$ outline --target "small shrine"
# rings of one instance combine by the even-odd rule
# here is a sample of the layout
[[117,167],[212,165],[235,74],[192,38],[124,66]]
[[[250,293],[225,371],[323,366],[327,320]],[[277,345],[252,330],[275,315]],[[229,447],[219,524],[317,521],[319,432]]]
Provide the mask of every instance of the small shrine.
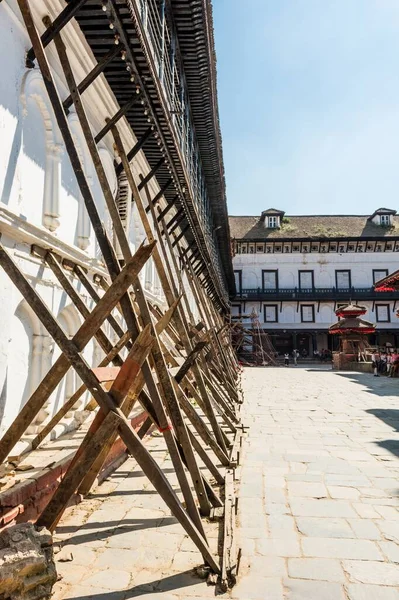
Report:
[[329,327],[329,334],[340,336],[340,347],[338,351],[333,354],[333,367],[340,370],[351,367],[350,363],[366,362],[366,350],[368,347],[368,341],[366,335],[374,333],[376,328],[374,324],[361,318],[367,311],[367,307],[356,305],[348,304],[342,306],[335,311],[336,316],[340,319]]

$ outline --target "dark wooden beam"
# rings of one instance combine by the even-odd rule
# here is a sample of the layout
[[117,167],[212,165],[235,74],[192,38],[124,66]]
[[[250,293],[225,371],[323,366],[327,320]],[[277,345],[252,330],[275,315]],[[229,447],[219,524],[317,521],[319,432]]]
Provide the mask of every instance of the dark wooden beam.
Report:
[[158,223],[160,223],[172,208],[175,204],[179,196],[176,194],[174,198],[168,204],[159,214],[157,218]]
[[[157,201],[161,198],[169,186],[172,184],[173,180],[171,177],[161,188],[159,191],[151,201],[153,205],[155,205]],[[149,206],[145,209],[148,214],[150,212],[150,208]]]
[[137,101],[138,100],[137,95],[124,104],[111,119],[108,120],[106,124],[95,137],[94,140],[98,144],[105,135],[109,132],[113,125],[117,123],[119,119],[127,113],[130,108],[132,108]]
[[[121,48],[119,45],[115,45],[108,53],[104,55],[101,59],[95,66],[87,75],[78,86],[78,91],[80,94],[83,93],[104,70],[109,63],[121,52]],[[74,102],[70,94],[63,103],[64,110],[68,110],[73,103]]]
[[[127,154],[128,161],[131,162],[133,159],[143,147],[146,142],[151,136],[154,132],[150,126],[136,143],[133,147]],[[120,163],[116,168],[116,174],[118,175],[123,171],[123,167]]]
[[157,172],[165,162],[165,159],[162,157],[142,180],[139,184],[138,186],[138,190],[141,191]]
[[188,230],[189,230],[190,226],[188,223],[181,231],[179,235],[176,237],[172,243],[172,247],[176,246],[176,245],[182,238]]
[[[53,22],[46,30],[41,37],[41,43],[43,47],[46,47],[53,39],[56,34],[60,32],[65,25],[72,19],[77,12],[88,0],[71,0],[68,4]],[[33,68],[36,55],[34,48],[33,47],[27,52],[26,61],[26,66],[29,68]]]

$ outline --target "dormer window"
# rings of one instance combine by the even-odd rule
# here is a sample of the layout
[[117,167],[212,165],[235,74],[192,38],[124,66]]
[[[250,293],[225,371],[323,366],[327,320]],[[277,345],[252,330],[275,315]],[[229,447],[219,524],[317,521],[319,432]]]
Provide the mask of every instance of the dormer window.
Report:
[[285,212],[274,208],[269,208],[261,213],[260,221],[264,223],[264,227],[268,229],[273,229],[280,228],[280,224],[281,220],[284,216]]
[[390,227],[393,222],[393,218],[396,214],[395,210],[387,208],[378,208],[369,218],[368,216],[368,220],[377,225],[384,227]]
[[269,216],[268,219],[268,227],[271,228],[275,228],[279,227],[279,217],[275,216]]

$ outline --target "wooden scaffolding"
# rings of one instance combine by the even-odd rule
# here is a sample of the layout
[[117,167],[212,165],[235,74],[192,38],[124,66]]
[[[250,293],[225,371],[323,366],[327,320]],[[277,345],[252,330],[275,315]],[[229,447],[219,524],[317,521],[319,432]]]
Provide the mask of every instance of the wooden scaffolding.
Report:
[[[11,451],[70,369],[75,369],[83,384],[38,434],[31,445],[37,448],[65,414],[72,409],[86,390],[91,394],[90,408],[98,407],[95,417],[59,486],[38,518],[37,525],[54,530],[75,491],[88,494],[116,437],[120,436],[131,454],[202,554],[205,562],[219,576],[223,590],[234,583],[237,566],[234,532],[235,509],[234,490],[234,469],[237,465],[242,431],[239,409],[242,400],[237,391],[237,365],[224,316],[212,300],[213,289],[202,276],[204,269],[199,250],[189,247],[177,227],[179,210],[173,204],[165,207],[162,192],[152,198],[148,183],[155,174],[154,169],[136,181],[132,168],[135,153],[127,153],[117,124],[128,108],[123,107],[114,115],[103,115],[104,129],[95,136],[91,131],[81,95],[106,65],[99,63],[94,74],[77,84],[65,47],[62,30],[85,2],[72,0],[55,20],[43,19],[47,30],[40,36],[32,15],[29,0],[17,0],[33,47],[28,53],[28,66],[38,65],[97,240],[108,274],[100,282],[104,292],[100,298],[83,266],[63,260],[47,247],[32,246],[32,252],[43,260],[83,318],[83,323],[71,340],[66,336],[61,326],[5,248],[0,243],[0,264],[61,350],[61,354],[35,390],[0,441],[0,463],[4,462]],[[133,254],[102,164],[97,145],[105,134],[112,134],[120,172],[124,171],[146,235],[146,241]],[[72,103],[79,120],[112,222],[114,234],[123,258],[118,260],[114,247],[104,229],[65,114]],[[141,439],[153,424],[162,433],[178,479],[182,501]],[[151,256],[154,262],[168,307],[164,313],[148,303],[138,275]],[[219,557],[211,553],[201,519],[209,516],[213,508],[219,508],[224,514],[223,547]],[[61,100],[45,50],[50,43],[55,45],[61,69],[69,89],[69,98]],[[90,366],[81,353],[93,336],[106,355],[99,365]],[[119,39],[123,41],[124,27],[120,20],[118,2],[109,0],[95,5],[105,5]],[[136,403],[140,403],[148,417],[137,434],[131,425],[128,416]],[[195,322],[187,291],[195,300],[201,322]],[[115,344],[106,334],[103,325],[107,321],[119,339]],[[95,304],[90,310],[80,290],[82,286]],[[126,41],[123,47],[134,68],[134,58]],[[124,326],[115,317],[116,311],[122,315]],[[209,477],[199,468],[200,462],[206,467]],[[183,286],[182,275],[188,283],[188,290]]]
[[268,366],[273,366],[277,365],[276,357],[277,353],[271,341],[269,334],[261,328],[258,314],[253,310],[251,314],[245,315],[241,315],[238,320],[231,321],[231,330],[232,344],[235,352],[240,363],[245,365]]

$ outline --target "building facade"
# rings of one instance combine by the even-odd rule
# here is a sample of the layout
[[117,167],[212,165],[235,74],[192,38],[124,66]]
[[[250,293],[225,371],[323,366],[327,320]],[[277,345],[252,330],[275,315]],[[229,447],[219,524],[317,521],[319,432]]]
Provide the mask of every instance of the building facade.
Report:
[[260,216],[230,216],[230,224],[236,292],[232,302],[232,315],[234,319],[242,318],[247,321],[252,312],[259,319],[260,327],[269,333],[274,346],[279,353],[291,352],[295,348],[311,357],[316,350],[334,349],[335,340],[327,332],[330,325],[336,321],[335,310],[342,304],[352,301],[367,307],[367,319],[377,324],[376,334],[369,339],[370,344],[399,346],[399,324],[395,315],[399,299],[398,292],[375,292],[374,283],[397,269],[399,253],[399,220],[394,209],[380,208],[371,215],[361,216],[288,216],[282,211],[273,208],[264,211]]
[[[218,309],[227,310],[229,287],[233,287],[220,134],[217,113],[214,51],[210,2],[172,3],[172,10],[165,11],[165,3],[149,0],[119,1],[117,9],[106,1],[71,2],[72,13],[62,34],[69,60],[78,82],[84,83],[80,90],[91,130],[95,135],[100,158],[133,253],[145,239],[145,234],[117,155],[111,133],[104,131],[107,117],[119,114],[118,128],[137,182],[145,179],[149,190],[188,257],[192,256],[193,269]],[[16,0],[0,3],[0,52],[3,58],[0,82],[0,226],[1,242],[59,321],[70,339],[82,323],[82,318],[43,259],[46,250],[51,250],[62,260],[82,267],[99,295],[103,294],[101,281],[107,273],[57,121],[40,71],[29,55],[30,43]],[[59,355],[59,350],[27,303],[5,274],[0,269],[0,433],[8,427]],[[110,217],[93,163],[59,63],[55,46],[52,42],[46,49],[47,58],[56,76],[56,84],[79,157],[104,227],[110,239],[114,238]],[[52,395],[27,433],[34,435],[72,395],[80,383],[72,369]],[[165,310],[166,304],[154,262],[150,258],[140,275],[149,302]],[[55,19],[70,6],[62,0],[38,0],[30,4],[38,32],[44,32],[43,18]],[[87,398],[83,396],[52,433],[56,436],[80,423]],[[98,365],[104,354],[94,339],[82,353],[90,365]],[[93,305],[89,294],[71,272],[70,279],[90,309]],[[189,286],[184,282],[195,322],[199,317]],[[201,74],[190,69],[190,61],[201,56]],[[185,36],[184,26],[196,26],[197,36]],[[116,343],[115,331],[105,325],[107,335]],[[119,246],[114,241],[115,253],[121,258]],[[115,310],[115,319],[123,318]]]

